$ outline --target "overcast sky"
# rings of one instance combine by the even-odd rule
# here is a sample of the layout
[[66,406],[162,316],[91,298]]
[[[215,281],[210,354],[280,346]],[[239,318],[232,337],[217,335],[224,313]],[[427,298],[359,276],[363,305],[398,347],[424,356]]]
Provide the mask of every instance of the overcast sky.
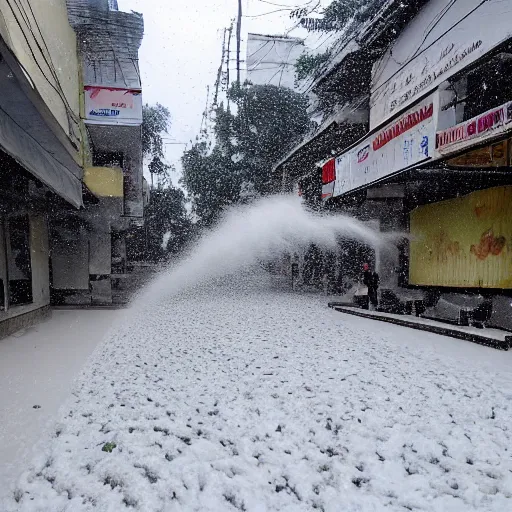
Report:
[[[206,86],[213,87],[220,62],[223,31],[237,15],[237,0],[119,0],[119,9],[126,11],[133,10],[144,14],[145,34],[139,56],[143,85],[143,97],[145,102],[152,104],[158,102],[168,107],[172,115],[172,126],[169,137],[174,142],[188,143],[195,138],[199,131],[206,102]],[[289,10],[283,6],[299,6],[311,4],[305,0],[243,0],[244,17],[242,24],[242,37],[245,41],[248,32],[268,34],[283,34],[295,24],[289,17]],[[167,161],[179,167],[179,161],[185,145],[167,145],[166,150]],[[295,29],[288,34],[295,37],[305,37],[308,33],[300,29]],[[326,37],[319,39],[316,35],[307,41],[313,48]],[[245,45],[243,45],[241,59],[245,60]],[[322,0],[322,4],[328,5],[330,0]],[[178,176],[174,176],[172,181],[176,184]],[[233,61],[232,65],[233,71],[237,64]],[[279,11],[268,15],[262,15],[273,11]],[[236,47],[233,38],[232,49]],[[233,50],[231,58],[236,58]]]

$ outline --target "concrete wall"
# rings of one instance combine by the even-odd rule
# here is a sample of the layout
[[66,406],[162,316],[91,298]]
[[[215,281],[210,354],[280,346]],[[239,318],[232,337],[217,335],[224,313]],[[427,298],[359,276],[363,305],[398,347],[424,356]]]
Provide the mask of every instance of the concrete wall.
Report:
[[77,229],[66,229],[57,225],[58,236],[54,236],[52,240],[52,260],[53,288],[56,290],[89,290],[89,243],[83,226]]
[[40,215],[30,215],[30,235],[32,275],[33,304],[39,306],[49,305],[50,301],[49,284],[49,246],[48,225],[46,216]]
[[[67,119],[73,116],[79,117],[79,71],[76,36],[68,20],[66,0],[18,0],[18,2],[0,0],[0,34],[23,66],[37,90],[66,134],[73,140],[79,139],[78,126]],[[17,4],[25,7],[23,12],[18,9]],[[38,44],[43,51],[39,51]],[[61,97],[65,97],[65,103]]]

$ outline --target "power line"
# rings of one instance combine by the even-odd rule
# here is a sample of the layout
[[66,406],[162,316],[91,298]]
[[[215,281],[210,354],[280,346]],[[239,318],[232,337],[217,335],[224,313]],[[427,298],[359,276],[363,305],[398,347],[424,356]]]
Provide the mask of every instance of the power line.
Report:
[[286,8],[279,9],[265,13],[254,15],[244,15],[245,18],[256,18],[265,16],[273,14],[278,12],[289,11],[294,10],[290,7]]
[[272,44],[272,45],[268,52],[253,66],[253,69],[257,67],[269,54],[275,46],[276,42],[277,41],[273,41]]
[[[230,58],[230,50],[233,27],[234,20],[232,20],[229,28],[228,35],[228,44],[227,48],[226,65],[226,74],[227,90],[229,90],[230,82],[229,66]],[[229,94],[227,98],[228,105],[229,107]]]
[[385,85],[401,71],[411,62],[422,54],[430,48],[447,34],[461,23],[475,12],[484,4],[490,0],[482,0],[479,4],[463,17],[449,28],[436,39],[418,53],[412,58],[408,61],[396,71],[387,79],[374,90],[373,93],[380,89]]
[[218,95],[219,88],[221,79],[222,71],[224,64],[225,59],[226,41],[226,36],[227,30],[228,29],[224,28],[222,48],[221,61],[218,69],[216,82],[215,83],[215,92],[213,101],[212,106],[213,106],[217,105]]
[[254,51],[254,52],[247,56],[247,60],[253,56],[257,53],[264,49],[269,43],[270,45],[271,39],[267,40],[263,46],[261,46]]
[[30,31],[38,48],[55,80],[60,89],[72,116],[76,117],[78,119],[74,114],[71,107],[67,101],[67,98],[65,98],[65,93],[63,89],[56,69],[51,56],[51,52],[50,52],[45,39],[38,22],[37,17],[36,17],[31,4],[28,1],[28,5],[33,19],[35,23],[41,39],[48,55],[48,59],[47,60],[42,49],[39,44],[35,35],[33,31],[26,11],[21,0],[18,3],[18,0],[14,0],[20,11],[23,10],[26,19],[25,20]]
[[[78,118],[74,113],[63,92],[60,82],[56,78],[56,82],[61,90],[59,90],[56,86],[47,76],[40,64],[37,58],[26,34],[10,1],[11,0],[7,0],[10,9],[31,54],[34,61],[44,78],[55,91],[63,103],[67,111],[71,116],[73,121],[78,125],[79,123]],[[16,3],[20,14],[26,23],[39,50],[54,79],[51,66],[46,59],[42,50],[27,20],[23,16],[23,14],[18,4]]]

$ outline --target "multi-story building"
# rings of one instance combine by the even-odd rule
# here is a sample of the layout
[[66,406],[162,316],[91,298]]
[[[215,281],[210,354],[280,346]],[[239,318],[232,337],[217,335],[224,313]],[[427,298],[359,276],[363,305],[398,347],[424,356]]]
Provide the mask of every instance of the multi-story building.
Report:
[[0,329],[7,333],[45,314],[52,300],[62,303],[108,303],[112,302],[111,277],[114,272],[122,272],[125,252],[124,232],[133,222],[141,223],[143,214],[143,192],[141,133],[142,110],[140,77],[138,71],[138,51],[144,29],[141,15],[118,12],[116,3],[108,0],[58,0],[49,3],[32,0],[0,0],[0,62],[2,89],[0,100],[0,155],[2,184],[0,238]]
[[[405,234],[376,250],[346,243],[341,245],[336,270],[346,281],[357,279],[363,261],[371,260],[381,276],[384,307],[399,307],[407,297],[421,298],[431,316],[457,322],[463,321],[468,311],[476,311],[492,325],[512,328],[511,302],[512,278],[512,219],[510,212],[512,181],[509,137],[512,130],[512,91],[509,81],[512,63],[512,29],[507,21],[512,3],[498,0],[456,2],[449,0],[402,2],[390,0],[381,4],[377,14],[350,39],[339,42],[340,50],[312,85],[318,102],[325,112],[331,109],[318,133],[293,151],[275,170],[282,173],[284,184],[310,180],[318,185],[312,189],[326,207],[347,212],[378,227],[381,231]],[[305,166],[311,169],[308,177],[298,174]]]

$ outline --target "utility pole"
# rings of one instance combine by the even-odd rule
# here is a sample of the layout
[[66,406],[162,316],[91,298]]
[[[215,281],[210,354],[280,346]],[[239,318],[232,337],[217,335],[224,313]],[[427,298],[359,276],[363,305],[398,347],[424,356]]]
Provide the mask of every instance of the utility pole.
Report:
[[237,31],[237,84],[240,85],[240,57],[241,37],[241,33],[242,11],[242,0],[238,0],[238,8]]
[[205,110],[204,110],[201,122],[200,133],[201,135],[203,132],[203,125],[206,132],[207,128],[208,114],[209,92],[210,94],[210,87],[211,86],[207,85],[206,90],[207,90],[206,101]]
[[222,47],[222,51],[221,62],[218,70],[217,79],[215,83],[215,92],[212,107],[217,105],[218,96],[219,88],[221,80],[223,65],[224,65],[226,45],[226,34],[227,30],[228,29],[224,28],[223,42]]
[[[234,20],[232,20],[228,31],[228,43],[227,48],[226,69],[226,73],[227,89],[229,92],[230,80],[230,45],[232,36],[233,26]],[[228,99],[228,105],[229,103],[229,97]]]

